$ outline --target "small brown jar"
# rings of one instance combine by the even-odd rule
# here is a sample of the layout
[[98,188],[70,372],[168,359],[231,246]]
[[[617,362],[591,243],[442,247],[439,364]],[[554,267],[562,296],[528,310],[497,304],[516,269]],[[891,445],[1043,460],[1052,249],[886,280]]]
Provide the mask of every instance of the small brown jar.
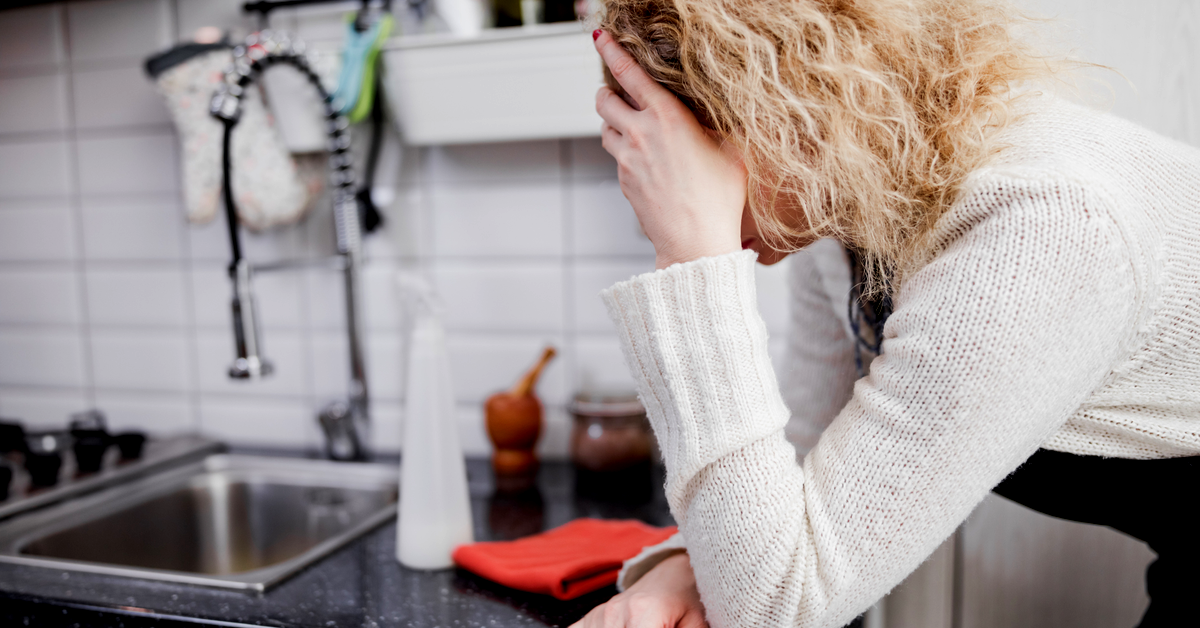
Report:
[[570,407],[574,420],[570,449],[572,460],[577,467],[597,472],[617,471],[642,463],[650,462],[654,457],[656,445],[644,408],[634,394],[589,394],[583,393],[576,396]]
[[577,497],[605,502],[617,502],[634,505],[649,502],[654,494],[653,468],[658,456],[656,443],[644,409],[634,394],[579,394],[569,407],[575,419],[571,439],[571,456],[575,466],[575,493]]

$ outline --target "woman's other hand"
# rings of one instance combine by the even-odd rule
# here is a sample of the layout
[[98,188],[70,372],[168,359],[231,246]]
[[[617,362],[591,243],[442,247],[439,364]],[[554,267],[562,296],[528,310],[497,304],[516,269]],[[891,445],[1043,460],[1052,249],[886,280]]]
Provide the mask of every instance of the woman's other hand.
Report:
[[602,128],[602,145],[617,161],[621,189],[636,213],[644,231],[655,247],[658,269],[674,264],[741,250],[742,214],[746,199],[746,172],[738,155],[698,121],[691,111],[673,94],[649,77],[631,56],[605,32],[597,31],[596,48],[619,84],[635,102],[633,107],[606,86],[597,93],[596,109],[604,121]]
[[664,560],[648,572],[626,591],[615,596],[606,603],[595,608],[570,628],[705,628],[704,611],[687,554],[681,553]]

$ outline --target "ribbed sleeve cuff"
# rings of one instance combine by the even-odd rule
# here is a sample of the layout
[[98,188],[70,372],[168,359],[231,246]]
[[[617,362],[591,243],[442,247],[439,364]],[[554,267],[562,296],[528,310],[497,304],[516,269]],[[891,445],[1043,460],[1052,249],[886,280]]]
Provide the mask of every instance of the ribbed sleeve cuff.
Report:
[[790,416],[778,388],[768,351],[768,334],[757,309],[754,268],[756,254],[750,250],[675,265],[622,282],[601,293],[619,335],[626,361],[638,384],[639,392],[660,444],[668,472],[668,497],[679,518],[678,501],[687,482],[709,463],[783,428]]
[[683,534],[678,532],[666,540],[656,545],[646,547],[636,556],[624,562],[623,566],[618,575],[617,586],[619,591],[624,591],[661,562],[674,555],[686,552]]

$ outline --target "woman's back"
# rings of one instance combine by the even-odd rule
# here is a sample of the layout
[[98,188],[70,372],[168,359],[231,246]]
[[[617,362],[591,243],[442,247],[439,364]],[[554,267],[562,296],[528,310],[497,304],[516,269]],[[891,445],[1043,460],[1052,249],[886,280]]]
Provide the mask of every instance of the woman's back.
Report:
[[[1000,141],[1009,145],[979,176],[1001,175],[1025,180],[1071,184],[1092,195],[1124,239],[1135,276],[1136,314],[1127,355],[1113,366],[1102,386],[1095,390],[1044,447],[1073,453],[1128,458],[1161,458],[1200,453],[1200,150],[1163,138],[1127,121],[1053,98],[1033,96],[1029,113],[1006,130]],[[1096,341],[1082,328],[1073,340],[1082,344]],[[1063,211],[1090,211],[1083,205],[1063,202]],[[1104,283],[1094,286],[1098,293],[1112,288]],[[1049,215],[1044,228],[1053,228],[1055,216]]]

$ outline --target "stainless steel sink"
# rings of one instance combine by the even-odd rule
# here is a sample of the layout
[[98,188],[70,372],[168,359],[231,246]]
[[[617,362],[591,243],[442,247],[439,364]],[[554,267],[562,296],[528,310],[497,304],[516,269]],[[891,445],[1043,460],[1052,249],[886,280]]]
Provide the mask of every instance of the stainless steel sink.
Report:
[[262,591],[394,516],[399,478],[395,466],[231,455],[212,455],[198,462],[148,478],[137,480],[0,523],[0,561],[74,570]]

